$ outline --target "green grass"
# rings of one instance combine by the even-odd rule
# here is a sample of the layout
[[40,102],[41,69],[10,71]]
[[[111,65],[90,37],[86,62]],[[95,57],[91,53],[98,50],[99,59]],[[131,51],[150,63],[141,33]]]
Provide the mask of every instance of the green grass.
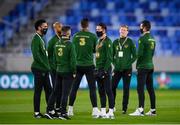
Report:
[[[65,120],[67,121],[62,120],[54,119],[56,120],[41,119],[37,119],[33,118],[33,91],[29,90],[19,91],[5,90],[1,90],[0,93],[0,124],[12,124],[10,123],[22,124],[27,123],[27,124],[31,123],[38,124],[70,124],[74,123],[75,124],[86,124],[84,123],[91,124],[126,124],[124,123],[132,124],[136,123],[143,124],[176,124],[180,123],[180,91],[178,90],[156,90],[157,106],[157,116],[153,117],[143,116],[145,117],[134,117],[126,115],[122,115],[121,113],[121,109],[122,91],[118,91],[117,93],[118,95],[116,101],[117,105],[116,106],[117,111],[115,113],[116,120],[104,119],[93,119],[91,116],[91,110],[92,112],[91,104],[89,98],[88,91],[86,90],[82,90],[78,92],[78,95],[74,106],[74,110],[75,116],[70,120]],[[129,105],[128,112],[129,113],[133,112],[137,106],[138,105],[137,94],[135,90],[131,90],[130,95]],[[146,91],[145,111],[148,111],[150,107],[149,100],[149,98]],[[44,113],[45,111],[45,103],[44,94],[42,95],[41,106],[41,112]],[[98,100],[98,105],[100,105],[99,102]]]

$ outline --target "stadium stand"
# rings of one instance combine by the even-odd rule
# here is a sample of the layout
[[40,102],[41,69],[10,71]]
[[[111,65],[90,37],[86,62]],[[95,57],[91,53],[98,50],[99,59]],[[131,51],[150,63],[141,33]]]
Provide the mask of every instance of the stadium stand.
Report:
[[[152,1],[146,0],[93,0],[68,0],[64,1],[56,0],[19,0],[10,7],[11,9],[3,15],[0,15],[0,45],[1,59],[3,57],[2,53],[20,54],[26,57],[31,57],[31,53],[30,49],[31,39],[34,34],[34,29],[33,25],[34,21],[38,18],[44,18],[48,21],[49,25],[49,29],[47,34],[45,38],[47,41],[51,38],[54,33],[50,25],[55,21],[59,21],[72,27],[72,33],[74,33],[80,29],[80,21],[83,17],[87,17],[91,20],[90,27],[90,31],[95,32],[95,27],[98,22],[105,22],[108,26],[108,34],[112,40],[118,38],[119,34],[118,28],[120,24],[125,24],[129,25],[130,31],[129,36],[133,38],[137,45],[138,37],[140,36],[139,27],[139,23],[144,19],[149,19],[152,23],[152,34],[154,35],[157,42],[156,51],[156,57],[180,57],[180,39],[177,38],[180,36],[180,20],[179,22],[180,14],[180,0],[150,0]],[[6,0],[1,1],[0,10],[1,10],[3,4]]]
[[[105,22],[108,26],[108,33],[112,40],[118,37],[118,26],[122,24],[126,24],[130,26],[130,36],[134,38],[136,42],[139,35],[138,26],[140,21],[144,19],[152,20],[151,21],[153,25],[153,30],[152,32],[155,36],[158,42],[157,47],[156,55],[180,55],[180,42],[177,38],[180,34],[180,21],[179,23],[180,13],[179,15],[180,4],[179,0],[168,1],[166,0],[160,1],[162,0],[154,0],[150,1],[146,0],[136,0],[138,1],[131,0],[125,1],[127,0],[104,0],[103,2],[100,0],[79,0],[78,2],[74,2],[74,4],[71,8],[66,10],[63,16],[62,15],[58,17],[60,22],[73,26],[73,33],[79,30],[79,22],[82,17],[88,17],[92,21],[90,30],[94,31],[96,23],[101,22]],[[0,45],[3,47],[5,47],[13,36],[14,33],[19,33],[21,27],[26,26],[29,20],[34,20],[39,12],[44,9],[44,7],[48,4],[49,0],[24,0],[17,4],[7,15],[2,18],[0,25],[0,38],[1,36]],[[53,33],[52,29],[50,29],[46,38],[49,39]],[[54,15],[52,12],[50,15]]]

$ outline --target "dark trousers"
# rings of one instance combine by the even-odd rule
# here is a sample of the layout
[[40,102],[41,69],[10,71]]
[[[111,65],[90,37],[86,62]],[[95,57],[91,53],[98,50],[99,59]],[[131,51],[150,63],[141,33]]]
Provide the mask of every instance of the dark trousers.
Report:
[[90,95],[91,103],[93,107],[97,107],[97,100],[96,89],[96,85],[94,76],[93,72],[94,74],[94,66],[77,66],[77,72],[75,80],[73,84],[72,89],[70,94],[69,103],[70,106],[73,106],[75,101],[77,92],[82,78],[84,74],[85,76],[86,74],[86,78],[88,83]]
[[59,73],[57,73],[56,77],[56,81],[55,86],[52,93],[51,93],[48,103],[47,112],[50,111],[54,110],[54,104],[58,95],[59,95],[59,91],[61,93],[61,97],[60,104],[61,108],[60,111],[62,114],[66,113],[66,110],[68,98],[71,88],[73,82],[73,78],[72,73],[63,74]]
[[40,106],[41,94],[43,88],[45,92],[45,94],[46,104],[48,101],[49,97],[52,90],[52,88],[50,84],[49,77],[49,73],[41,71],[37,69],[32,68],[32,72],[34,76],[34,100],[33,98],[34,102],[33,100],[34,104],[33,102],[34,106],[34,112],[40,112]]
[[118,86],[119,81],[120,83],[120,81],[122,77],[123,83],[123,96],[122,105],[122,109],[123,111],[127,111],[128,104],[129,98],[129,92],[131,77],[132,73],[132,69],[126,69],[122,71],[115,71],[113,76],[112,79],[112,89],[114,97],[114,106],[115,104],[116,94],[116,90]]
[[110,72],[108,72],[105,76],[104,78],[97,78],[98,90],[100,98],[101,106],[101,108],[106,108],[106,94],[108,98],[109,109],[110,108],[112,109],[114,106],[114,99],[112,91],[112,86]]
[[153,69],[138,69],[137,80],[137,88],[139,103],[139,107],[140,107],[144,108],[144,99],[145,101],[144,86],[146,85],[147,90],[150,97],[151,109],[155,109],[155,93],[153,85],[153,71],[154,73]]
[[[56,99],[55,103],[56,101],[56,109],[60,109],[61,93],[61,91],[58,91]],[[56,79],[56,71],[54,70],[51,71],[51,76],[53,87],[54,88],[55,87]]]

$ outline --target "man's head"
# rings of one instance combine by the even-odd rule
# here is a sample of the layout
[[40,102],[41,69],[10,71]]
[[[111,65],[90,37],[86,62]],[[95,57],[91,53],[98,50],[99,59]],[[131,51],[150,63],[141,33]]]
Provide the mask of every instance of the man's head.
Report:
[[89,24],[89,20],[87,18],[83,18],[81,21],[81,27],[84,29],[88,28]]
[[143,33],[149,31],[150,31],[151,27],[151,23],[147,20],[145,20],[141,22],[140,27],[140,32]]
[[59,35],[60,36],[61,36],[62,28],[62,24],[58,22],[55,22],[53,25],[53,26],[55,33]]
[[34,26],[36,30],[37,31],[41,33],[41,35],[45,35],[46,34],[48,29],[48,25],[46,21],[44,19],[40,19],[36,21],[34,25]]
[[129,28],[128,27],[127,25],[121,25],[119,29],[120,37],[125,38],[123,37],[127,37]]
[[62,36],[69,37],[70,39],[71,33],[71,27],[69,26],[63,26],[62,29]]
[[106,26],[104,23],[99,23],[96,27],[96,33],[98,37],[102,37],[105,33],[106,34],[107,27]]

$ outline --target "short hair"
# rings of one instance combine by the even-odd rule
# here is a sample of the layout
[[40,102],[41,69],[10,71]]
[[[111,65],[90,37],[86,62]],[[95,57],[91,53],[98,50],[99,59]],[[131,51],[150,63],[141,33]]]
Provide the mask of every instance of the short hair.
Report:
[[129,28],[127,25],[121,25],[120,28],[122,27],[127,29],[128,32]]
[[141,22],[142,26],[146,28],[147,32],[148,31],[151,29],[151,25],[150,21],[146,20],[145,20]]
[[106,24],[105,24],[101,22],[102,23],[100,23],[96,26],[101,26],[102,28],[102,30],[103,28],[106,32],[107,28]]
[[35,29],[38,30],[38,27],[42,25],[43,23],[47,23],[46,20],[42,19],[40,19],[36,21],[34,25]]
[[63,26],[62,29],[62,35],[67,34],[68,31],[72,29],[71,28],[70,26]]
[[53,25],[53,28],[57,26],[55,25],[60,25],[62,23],[58,22],[54,22],[56,23],[53,23],[52,27]]
[[83,28],[87,28],[89,24],[89,22],[88,18],[83,18],[81,21],[81,27]]

